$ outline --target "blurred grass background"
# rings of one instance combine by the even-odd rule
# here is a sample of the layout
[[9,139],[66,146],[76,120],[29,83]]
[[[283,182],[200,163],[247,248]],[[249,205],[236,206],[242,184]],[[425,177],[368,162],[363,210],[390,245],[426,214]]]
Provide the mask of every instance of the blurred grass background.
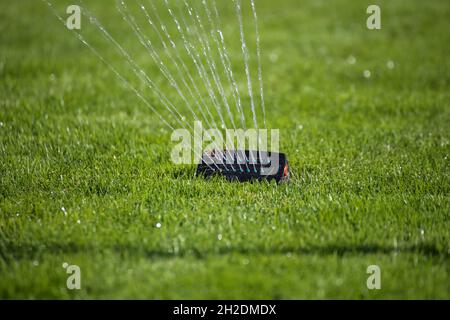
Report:
[[[331,1],[257,1],[262,45],[268,127],[281,129],[281,150],[288,155],[295,178],[289,185],[227,183],[219,179],[211,181],[193,178],[194,167],[174,166],[170,161],[170,131],[87,49],[54,17],[44,2],[25,0],[1,3],[0,22],[0,298],[434,298],[449,299],[449,82],[450,4],[446,1],[377,1],[382,10],[382,30],[369,32],[366,27],[366,7],[373,2],[341,0]],[[137,60],[184,113],[188,112],[118,15],[114,2],[94,1],[85,4]],[[229,1],[218,1],[233,64],[238,66],[241,59],[235,13]],[[85,19],[81,31],[119,70],[132,79],[131,71]],[[82,290],[68,291],[63,261],[81,266]],[[382,269],[382,290],[368,291],[366,268],[375,263]],[[249,44],[254,37],[249,11],[243,10]],[[244,69],[234,68],[241,88],[245,88]],[[55,1],[61,16],[70,2]],[[152,91],[145,94],[158,108],[163,109]],[[165,21],[164,6],[156,2]],[[371,71],[369,79],[363,76],[365,70]]]

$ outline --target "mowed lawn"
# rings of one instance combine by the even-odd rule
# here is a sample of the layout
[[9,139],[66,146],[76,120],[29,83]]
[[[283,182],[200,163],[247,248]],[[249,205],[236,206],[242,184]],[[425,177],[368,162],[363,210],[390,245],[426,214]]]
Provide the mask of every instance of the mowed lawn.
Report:
[[[450,141],[450,21],[449,1],[376,1],[382,9],[382,30],[366,29],[367,1],[342,0],[332,1],[303,0],[257,1],[260,27],[268,128],[280,128],[281,149],[289,158],[293,177],[290,184],[229,183],[221,179],[206,180],[194,177],[195,166],[182,166],[171,163],[171,131],[102,63],[58,21],[43,1],[5,1],[0,11],[0,298],[135,298],[144,299],[167,298],[269,298],[352,298],[379,299],[404,298],[450,298]],[[146,70],[184,115],[189,113],[180,98],[166,82],[129,28],[120,20],[113,2],[96,1],[87,5]],[[242,61],[236,16],[230,1],[219,1],[222,23],[235,42],[229,47],[232,61]],[[92,39],[93,45],[127,77],[133,73],[83,17],[81,30]],[[67,290],[64,262],[81,268],[81,290]],[[378,265],[381,270],[381,290],[369,290],[366,285],[368,265]],[[252,124],[243,67],[234,71],[242,91],[248,124]],[[251,11],[243,10],[250,49],[255,47]],[[140,85],[146,97],[164,114],[163,107],[154,94]],[[64,16],[67,3],[58,0],[57,11]],[[164,7],[156,1],[164,20]],[[252,75],[257,75],[252,55]]]

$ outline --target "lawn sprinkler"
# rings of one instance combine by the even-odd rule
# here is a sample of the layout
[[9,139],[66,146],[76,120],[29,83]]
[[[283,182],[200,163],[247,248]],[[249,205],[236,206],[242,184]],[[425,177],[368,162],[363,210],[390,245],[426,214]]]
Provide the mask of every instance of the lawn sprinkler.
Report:
[[286,154],[266,151],[244,150],[210,150],[203,153],[201,161],[198,165],[196,174],[206,177],[210,177],[216,175],[224,176],[229,181],[237,181],[241,182],[257,180],[258,181],[270,181],[275,180],[277,183],[286,182],[290,179],[290,172]]

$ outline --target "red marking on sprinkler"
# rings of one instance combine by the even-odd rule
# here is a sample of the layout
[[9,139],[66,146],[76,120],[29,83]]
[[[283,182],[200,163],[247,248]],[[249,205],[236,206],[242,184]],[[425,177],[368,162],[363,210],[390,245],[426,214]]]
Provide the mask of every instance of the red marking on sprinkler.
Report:
[[289,168],[287,163],[284,168],[283,176],[286,177],[290,176],[289,175]]

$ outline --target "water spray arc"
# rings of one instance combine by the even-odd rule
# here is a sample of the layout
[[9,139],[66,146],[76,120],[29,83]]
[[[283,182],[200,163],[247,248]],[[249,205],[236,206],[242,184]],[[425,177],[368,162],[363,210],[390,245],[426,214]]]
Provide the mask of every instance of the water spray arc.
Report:
[[[86,46],[119,80],[121,84],[128,89],[151,110],[155,113],[164,125],[174,131],[174,123],[182,128],[193,130],[181,108],[182,104],[195,121],[203,121],[211,128],[218,128],[217,118],[222,129],[229,128],[228,123],[236,131],[238,124],[247,129],[243,98],[231,61],[231,57],[220,21],[220,14],[216,0],[202,0],[197,3],[190,3],[186,0],[178,0],[174,6],[170,0],[161,0],[162,10],[166,11],[167,20],[161,16],[153,0],[149,0],[145,5],[142,0],[134,0],[133,11],[126,0],[118,0],[116,4],[116,9],[167,83],[181,101],[181,105],[170,98],[130,53],[99,21],[83,4],[81,13],[111,46],[141,84],[136,85],[129,79],[90,43],[80,31],[72,30],[76,38]],[[226,150],[207,150],[202,154],[194,150],[199,162],[197,173],[206,176],[217,174],[223,175],[229,180],[245,181],[250,180],[269,180],[284,181],[289,179],[289,167],[285,155],[277,152],[263,151],[259,149],[260,138],[258,134],[258,147],[254,150],[234,150],[227,145]],[[255,1],[249,0],[255,35],[255,41],[259,98],[255,98],[250,63],[251,57],[245,34],[242,0],[232,0],[236,16],[239,40],[249,104],[248,111],[251,115],[254,129],[267,128],[263,83],[261,56],[261,45]],[[155,95],[167,114],[163,114],[155,104],[150,102],[140,87],[142,84]],[[65,24],[64,20],[49,0],[43,0],[61,23]],[[260,102],[261,115],[257,115],[256,101]],[[222,162],[215,161],[217,154],[223,154]],[[134,10],[139,12],[144,21],[137,19]],[[177,35],[172,34],[173,30],[166,24],[170,21]],[[156,41],[149,36],[149,32],[156,36]],[[194,68],[195,73],[192,74],[188,63]],[[262,120],[262,126],[258,122],[258,118]],[[152,10],[146,8],[147,3]],[[163,50],[158,50],[161,45]]]

